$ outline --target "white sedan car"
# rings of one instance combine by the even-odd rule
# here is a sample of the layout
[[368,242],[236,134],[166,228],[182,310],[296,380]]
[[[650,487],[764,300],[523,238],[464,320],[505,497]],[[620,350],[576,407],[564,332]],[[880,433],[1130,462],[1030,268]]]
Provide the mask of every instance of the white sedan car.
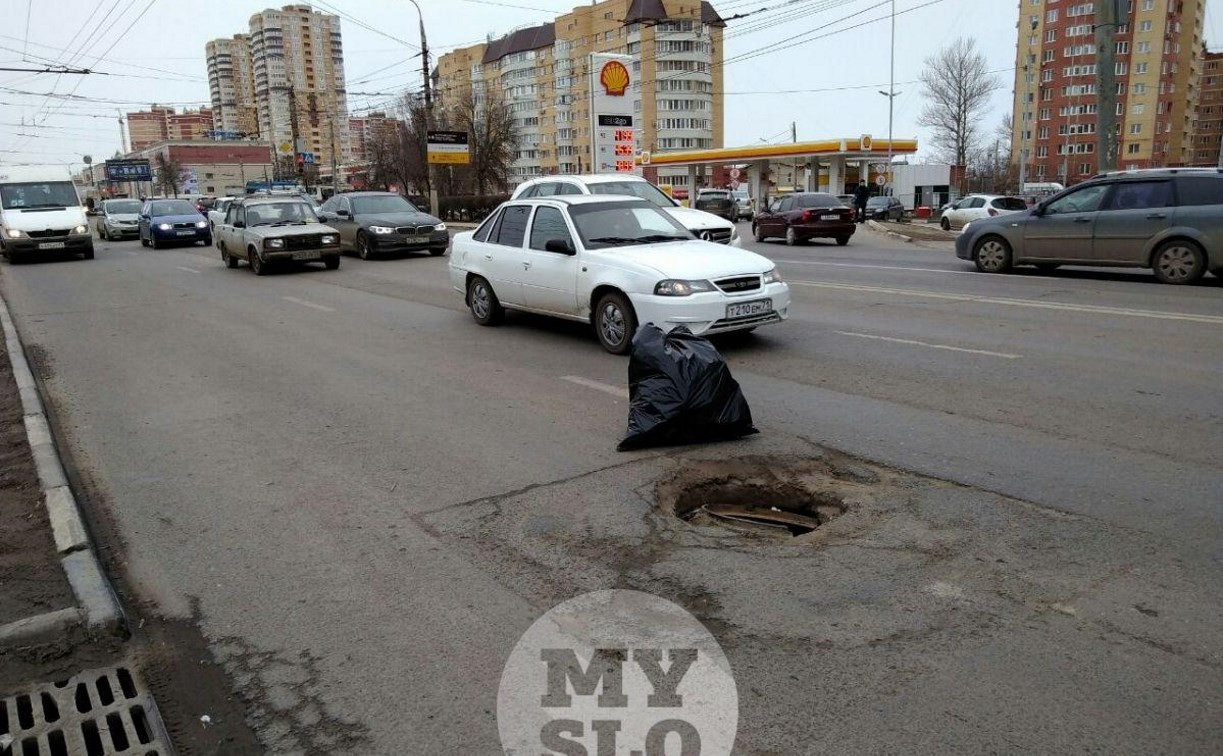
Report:
[[638,324],[651,322],[667,330],[685,324],[693,333],[707,335],[748,330],[787,319],[790,293],[771,260],[746,250],[692,238],[683,225],[651,202],[630,197],[575,194],[506,202],[474,231],[454,235],[448,268],[454,290],[463,294],[475,320],[482,325],[495,325],[509,308],[591,323],[605,350],[619,355],[628,352]]
[[236,198],[232,196],[224,196],[216,198],[212,207],[208,210],[207,215],[210,228],[214,229],[219,224],[223,223],[228,207]]
[[511,199],[584,194],[603,195],[624,195],[644,199],[662,209],[691,232],[697,238],[737,247],[741,246],[741,238],[735,223],[708,212],[689,207],[684,207],[646,179],[632,174],[590,174],[546,176],[529,180],[516,187]]
[[965,196],[948,207],[941,214],[940,225],[943,230],[961,229],[973,220],[1020,212],[1028,209],[1027,203],[1021,198],[1017,197],[978,194]]

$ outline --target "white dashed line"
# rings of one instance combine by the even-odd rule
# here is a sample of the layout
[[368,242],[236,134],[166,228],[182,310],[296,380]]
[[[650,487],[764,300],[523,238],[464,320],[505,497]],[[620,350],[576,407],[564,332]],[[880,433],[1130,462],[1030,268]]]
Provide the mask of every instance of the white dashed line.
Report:
[[199,269],[197,269],[181,266],[174,266],[179,270],[185,271],[186,272],[193,273],[197,274],[201,272]]
[[1145,318],[1150,319],[1184,321],[1212,324],[1223,324],[1223,316],[1207,315],[1065,303],[996,297],[941,293],[927,291],[805,281],[790,281],[790,286],[798,286],[894,295],[973,303],[990,304],[1106,315]]
[[1021,355],[1006,353],[936,344],[915,340],[852,332],[836,331],[838,335],[890,342],[921,347],[974,354],[1010,359],[1021,359]]
[[306,307],[326,312],[335,312],[334,308],[329,307],[293,297],[289,296],[283,296],[281,299]]
[[139,252],[132,250],[124,250],[126,254],[133,256],[138,256]]
[[629,399],[629,393],[627,389],[609,384],[578,376],[562,376],[561,379],[572,383],[603,392],[622,399]]

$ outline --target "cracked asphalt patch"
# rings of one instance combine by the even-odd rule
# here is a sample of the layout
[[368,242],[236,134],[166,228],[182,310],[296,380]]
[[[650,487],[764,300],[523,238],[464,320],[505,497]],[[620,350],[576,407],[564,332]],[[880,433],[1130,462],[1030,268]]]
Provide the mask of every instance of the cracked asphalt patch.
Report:
[[[461,549],[542,611],[577,594],[607,588],[641,589],[677,602],[701,619],[724,647],[738,677],[742,709],[739,747],[752,752],[868,751],[890,741],[886,733],[923,723],[932,750],[1045,749],[1049,744],[1119,751],[1210,752],[1218,741],[1220,649],[1214,644],[1217,614],[1203,608],[1223,605],[1220,586],[1196,580],[1192,571],[1159,557],[1175,547],[1095,520],[949,482],[885,468],[820,447],[772,459],[781,481],[804,470],[820,478],[812,485],[836,485],[847,506],[844,514],[799,537],[760,535],[677,518],[664,505],[673,482],[744,462],[727,459],[744,443],[641,459],[573,479],[436,511],[422,517],[432,533]],[[754,470],[770,460],[748,457]]]

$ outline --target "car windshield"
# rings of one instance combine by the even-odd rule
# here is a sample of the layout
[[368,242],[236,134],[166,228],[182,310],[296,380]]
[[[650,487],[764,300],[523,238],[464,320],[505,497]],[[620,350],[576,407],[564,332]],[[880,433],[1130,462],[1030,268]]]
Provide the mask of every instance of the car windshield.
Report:
[[875,197],[869,199],[867,203],[867,207],[886,207],[889,203],[888,198],[884,197]]
[[820,208],[841,206],[842,202],[834,195],[822,193],[795,194],[795,208]]
[[570,208],[570,214],[586,249],[598,249],[610,247],[690,240],[694,237],[689,231],[660,209],[646,202],[617,202],[576,205]]
[[151,203],[150,214],[152,216],[199,215],[198,210],[189,202],[182,200],[171,200],[169,201],[158,201]]
[[31,182],[6,184],[0,185],[0,198],[4,209],[60,208],[80,204],[74,187],[69,181],[50,181],[46,182]]
[[354,213],[361,214],[381,214],[417,212],[417,208],[400,195],[374,195],[353,197],[351,201]]
[[104,208],[107,213],[112,214],[138,214],[140,211],[141,203],[137,200],[112,200],[104,203]]
[[308,203],[300,201],[285,201],[254,204],[247,207],[246,212],[246,223],[247,227],[264,226],[299,225],[317,223],[318,219],[313,209]]
[[705,191],[698,194],[698,199],[707,199],[724,200],[730,197],[729,192],[715,191]]
[[660,208],[671,208],[676,206],[675,202],[664,193],[648,181],[614,181],[610,182],[600,182],[587,184],[590,193],[600,195],[624,195],[637,197],[648,201]]
[[212,206],[211,210],[218,211],[224,213],[232,202],[232,199],[223,199],[218,201]]

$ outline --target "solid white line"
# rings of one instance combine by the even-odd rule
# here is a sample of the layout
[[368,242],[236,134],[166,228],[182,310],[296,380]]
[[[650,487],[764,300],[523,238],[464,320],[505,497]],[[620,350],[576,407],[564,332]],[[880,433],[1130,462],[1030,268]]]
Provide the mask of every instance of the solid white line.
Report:
[[[821,261],[812,261],[773,259],[775,263],[810,265],[820,265],[837,267],[894,270],[903,271],[939,273],[981,276],[991,274],[985,274],[978,271],[962,270],[930,269],[926,268],[867,264],[847,263],[840,263]],[[1032,280],[1020,278],[1010,278],[1009,280]]]
[[839,335],[898,343],[929,348],[967,353],[1011,359],[1020,359],[1022,355],[966,348],[957,347],[907,339],[852,332],[836,331]]
[[317,304],[293,297],[289,296],[283,296],[282,299],[307,307],[327,312],[335,312],[334,308],[329,307]]
[[562,376],[560,379],[576,384],[604,392],[622,399],[629,399],[629,393],[627,389],[578,376]]
[[178,269],[183,271],[197,274],[201,272],[199,269],[197,269],[181,266],[174,266]]
[[1213,324],[1223,324],[1223,316],[1203,315],[1066,303],[1059,303],[1009,298],[939,293],[927,291],[803,281],[789,281],[790,285],[905,296],[953,301],[1089,313],[1094,314],[1195,322]]

